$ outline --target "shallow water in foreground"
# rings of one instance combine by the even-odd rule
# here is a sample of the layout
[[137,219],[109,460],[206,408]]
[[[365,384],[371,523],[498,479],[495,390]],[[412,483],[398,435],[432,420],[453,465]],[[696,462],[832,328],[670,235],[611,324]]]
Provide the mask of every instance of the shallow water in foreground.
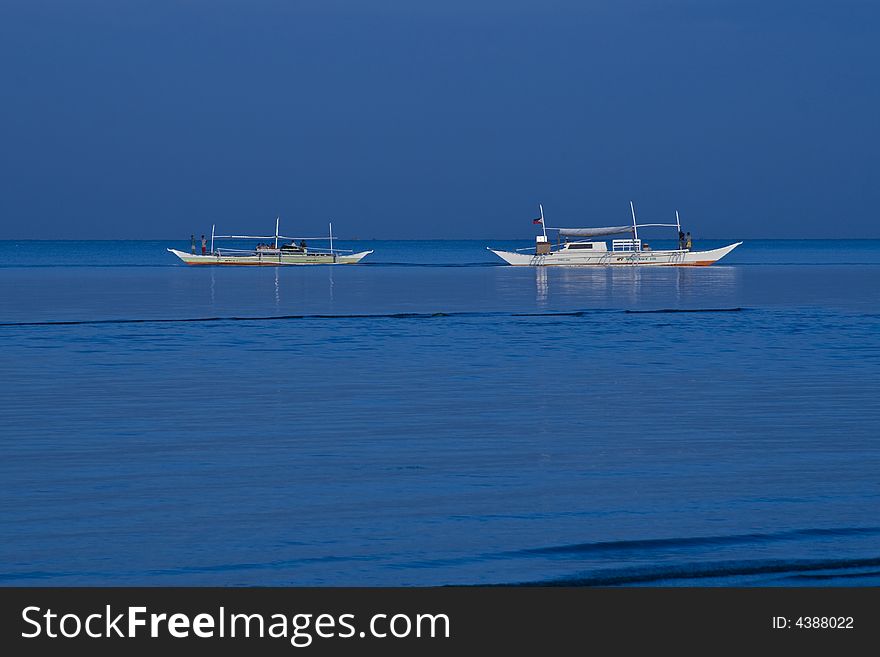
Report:
[[154,242],[0,242],[0,405],[3,429],[0,438],[0,583],[8,585],[408,585],[511,583],[695,585],[879,585],[880,577],[880,241],[773,241],[747,243],[711,268],[536,269],[503,267],[484,246],[521,246],[503,242],[357,242],[348,247],[376,249],[361,266],[292,268],[186,268]]

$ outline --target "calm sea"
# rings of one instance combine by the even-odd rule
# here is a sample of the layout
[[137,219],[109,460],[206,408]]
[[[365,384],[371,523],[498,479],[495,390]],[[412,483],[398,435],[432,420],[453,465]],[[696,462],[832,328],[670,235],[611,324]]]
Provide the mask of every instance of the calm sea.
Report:
[[527,242],[356,242],[347,248],[376,250],[359,266],[271,268],[187,268],[163,249],[190,247],[184,242],[0,242],[0,583],[7,585],[435,585],[447,584],[880,585],[880,241],[748,241],[720,264],[709,268],[532,269],[503,266],[484,246],[523,247]]

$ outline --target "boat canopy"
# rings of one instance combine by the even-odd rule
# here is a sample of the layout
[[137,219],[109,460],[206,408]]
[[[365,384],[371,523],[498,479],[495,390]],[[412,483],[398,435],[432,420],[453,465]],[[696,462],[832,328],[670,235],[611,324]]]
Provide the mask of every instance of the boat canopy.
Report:
[[633,228],[632,224],[627,226],[600,227],[588,228],[559,228],[559,235],[564,236],[593,237],[598,236],[611,235],[625,233],[633,233]]

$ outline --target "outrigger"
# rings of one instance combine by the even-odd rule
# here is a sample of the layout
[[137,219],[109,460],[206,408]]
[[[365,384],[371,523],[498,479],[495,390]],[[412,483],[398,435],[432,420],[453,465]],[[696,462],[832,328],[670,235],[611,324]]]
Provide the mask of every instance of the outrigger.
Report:
[[[210,252],[202,255],[188,253],[175,249],[166,249],[188,265],[248,265],[265,266],[327,264],[355,264],[374,251],[370,250],[356,253],[350,250],[333,249],[332,221],[329,227],[329,237],[297,238],[279,235],[280,218],[276,218],[275,234],[271,236],[215,235],[215,226],[212,225]],[[249,240],[266,240],[270,243],[260,243],[253,249],[249,250],[215,247],[214,241],[222,239]],[[315,249],[307,246],[307,241],[329,241],[329,249]],[[290,241],[279,245],[279,241]]]
[[[716,249],[705,251],[694,251],[681,243],[681,226],[678,210],[675,224],[656,223],[638,224],[633,203],[631,201],[632,225],[588,228],[554,228],[545,226],[544,221],[543,207],[539,205],[540,217],[533,222],[540,223],[544,233],[537,236],[533,254],[531,246],[511,252],[487,248],[509,264],[521,266],[581,265],[606,266],[624,265],[635,266],[706,266],[715,263],[743,243],[738,242]],[[639,229],[649,227],[676,227],[679,237],[679,248],[670,250],[654,250],[639,238]],[[568,237],[592,238],[629,232],[631,239],[613,239],[610,252],[606,241],[582,240],[568,241]],[[558,231],[559,238],[555,250],[548,239],[547,230]],[[567,239],[563,244],[558,242],[563,236]]]

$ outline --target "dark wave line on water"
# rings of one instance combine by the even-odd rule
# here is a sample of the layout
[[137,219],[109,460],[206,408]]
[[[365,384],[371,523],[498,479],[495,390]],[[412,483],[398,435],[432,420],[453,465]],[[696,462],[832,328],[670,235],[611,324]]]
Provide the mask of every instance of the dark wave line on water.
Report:
[[822,573],[801,573],[791,576],[791,579],[799,580],[822,581],[836,579],[851,579],[873,577],[880,577],[880,570],[875,570],[871,571],[862,571],[851,573],[832,573],[828,574]]
[[4,582],[18,582],[32,580],[47,580],[71,578],[105,579],[116,577],[131,577],[148,578],[164,576],[268,570],[276,570],[309,564],[341,562],[364,562],[377,561],[380,557],[370,556],[345,556],[328,555],[324,556],[309,557],[261,562],[246,562],[215,564],[207,564],[199,566],[168,568],[154,568],[141,571],[42,571],[0,572],[0,585]]
[[[79,262],[59,263],[0,263],[0,270],[7,269],[102,268],[170,268],[187,269],[191,267],[179,262],[157,263],[134,262],[130,263],[87,263]],[[877,268],[880,263],[874,262],[846,261],[824,262],[737,262],[733,264],[718,264],[711,266],[711,270],[759,267],[868,267]],[[359,262],[357,268],[409,267],[422,268],[488,268],[501,267],[515,269],[524,269],[520,267],[512,267],[504,262],[433,263],[403,262]],[[615,271],[664,271],[672,268],[666,267],[645,267],[623,266],[615,267],[564,265],[547,267],[547,269],[573,270],[577,269]],[[314,268],[334,267],[338,265],[315,263],[306,266]],[[196,269],[227,268],[223,265],[200,265]],[[305,265],[277,265],[284,269],[298,268]],[[276,265],[264,265],[253,269],[268,269]],[[700,270],[707,268],[701,267],[675,269]]]
[[[57,326],[120,324],[169,323],[196,323],[264,321],[319,319],[417,319],[450,316],[445,313],[395,313],[393,314],[365,314],[331,315],[314,314],[261,316],[223,316],[196,318],[135,318],[88,320],[70,320],[27,322],[16,322],[0,323],[0,327]],[[458,313],[463,315],[468,313]]]
[[[637,584],[647,584],[666,581],[734,577],[740,576],[790,573],[795,576],[816,571],[848,570],[862,568],[874,568],[880,565],[880,556],[870,558],[830,560],[775,560],[763,561],[755,560],[694,563],[656,567],[625,569],[609,569],[598,572],[540,581],[524,582],[517,585],[523,586],[611,586]],[[842,573],[842,575],[857,577],[859,573]],[[832,579],[838,576],[827,572],[827,578]]]
[[522,317],[582,317],[600,314],[617,313],[631,314],[636,313],[679,312],[683,313],[740,311],[745,309],[693,309],[650,311],[640,311],[609,309],[598,309],[562,312],[526,313],[492,312],[450,312],[359,314],[301,314],[258,316],[223,316],[188,318],[123,318],[84,320],[54,320],[23,322],[0,322],[0,328],[94,325],[195,323],[303,320],[391,319],[428,319],[456,317],[461,318]]
[[744,310],[742,307],[736,307],[732,308],[721,308],[699,309],[661,309],[639,310],[626,310],[626,314],[647,314],[670,313],[690,313],[713,312],[740,312]]
[[755,533],[720,536],[668,538],[664,539],[646,539],[596,542],[528,549],[506,554],[511,555],[568,554],[582,554],[638,550],[648,550],[691,547],[731,545],[784,541],[808,538],[817,538],[855,536],[864,536],[880,534],[880,527],[858,527],[854,528],[827,528],[805,529],[771,533]]

